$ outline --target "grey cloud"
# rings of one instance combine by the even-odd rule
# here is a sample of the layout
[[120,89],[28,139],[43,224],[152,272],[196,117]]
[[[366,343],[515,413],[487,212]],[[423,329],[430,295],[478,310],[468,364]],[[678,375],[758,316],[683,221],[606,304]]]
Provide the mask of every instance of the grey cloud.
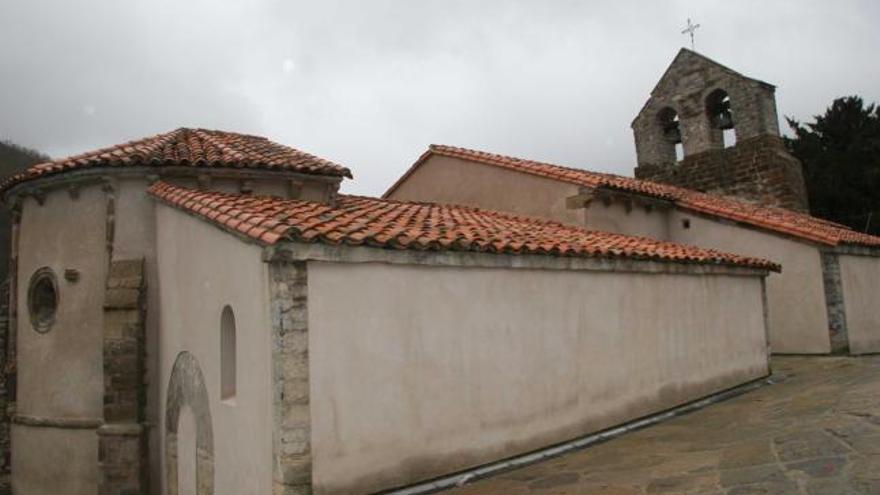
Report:
[[688,16],[703,25],[697,34],[697,50],[744,73],[777,84],[780,113],[805,118],[819,111],[837,95],[856,93],[877,101],[880,70],[872,61],[880,42],[875,29],[880,7],[871,1],[705,1],[647,2],[403,0],[295,2],[285,1],[95,1],[89,2],[0,0],[0,135],[58,156],[184,126],[201,126],[261,134],[350,166],[356,175],[346,191],[379,195],[431,142],[453,144],[626,174],[632,173],[634,154],[629,124],[663,70],[686,39],[679,32]]

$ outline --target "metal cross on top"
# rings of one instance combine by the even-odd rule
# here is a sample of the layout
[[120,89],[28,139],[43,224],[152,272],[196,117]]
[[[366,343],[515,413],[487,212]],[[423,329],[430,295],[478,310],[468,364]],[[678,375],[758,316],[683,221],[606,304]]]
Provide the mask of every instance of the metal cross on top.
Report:
[[682,32],[682,34],[689,34],[691,42],[692,50],[695,50],[694,38],[694,34],[696,30],[700,27],[700,24],[693,24],[691,19],[689,17],[687,20],[687,26]]

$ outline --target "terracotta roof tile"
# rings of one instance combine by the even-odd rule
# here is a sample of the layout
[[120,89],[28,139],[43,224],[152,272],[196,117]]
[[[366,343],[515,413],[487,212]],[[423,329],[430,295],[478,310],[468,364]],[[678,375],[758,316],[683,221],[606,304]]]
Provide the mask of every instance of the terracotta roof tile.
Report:
[[214,168],[245,168],[294,172],[306,174],[351,177],[350,169],[306,153],[271,141],[263,137],[213,130],[181,128],[170,132],[66,158],[32,166],[23,172],[6,178],[0,185],[0,191],[7,189],[18,183],[58,173],[81,169],[103,167],[145,166],[149,167],[180,166]]
[[699,213],[715,216],[769,230],[828,245],[849,244],[880,248],[880,237],[859,233],[839,224],[787,209],[761,206],[733,198],[703,193],[674,186],[627,177],[572,168],[479,151],[449,146],[432,145],[413,166],[385,193],[386,197],[392,192],[431,155],[447,156],[496,166],[591,188],[607,188],[649,196],[670,201],[684,209]]
[[470,251],[496,253],[612,258],[624,258],[750,267],[779,271],[779,266],[768,261],[650,239],[587,230],[554,222],[468,207],[397,201],[355,196],[340,195],[335,205],[265,196],[242,195],[194,190],[158,181],[147,191],[164,203],[194,214],[227,229],[236,231],[262,244],[273,244],[281,240],[357,246],[362,245],[394,249]]

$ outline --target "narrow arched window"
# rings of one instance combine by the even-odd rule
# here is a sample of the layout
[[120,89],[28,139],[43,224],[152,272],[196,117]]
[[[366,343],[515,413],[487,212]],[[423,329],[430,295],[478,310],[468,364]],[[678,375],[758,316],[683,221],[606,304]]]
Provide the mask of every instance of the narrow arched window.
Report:
[[709,94],[706,99],[706,110],[710,123],[713,134],[713,141],[722,147],[727,148],[736,144],[736,134],[734,116],[730,98],[727,92],[721,89],[716,89]]
[[236,327],[234,314],[230,306],[226,305],[222,310],[221,323],[221,399],[229,399],[234,397],[236,393]]

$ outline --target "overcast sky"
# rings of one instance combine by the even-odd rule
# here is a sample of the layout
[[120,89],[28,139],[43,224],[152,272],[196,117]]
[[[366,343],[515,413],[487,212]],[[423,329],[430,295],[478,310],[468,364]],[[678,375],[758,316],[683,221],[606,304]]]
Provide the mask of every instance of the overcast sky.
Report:
[[777,85],[779,113],[804,120],[823,110],[834,97],[858,93],[870,101],[880,101],[880,3],[875,0],[681,0],[677,1],[459,0],[241,1],[221,0],[0,0],[0,136],[59,157],[187,126],[255,133],[351,167],[356,178],[343,186],[346,192],[379,195],[432,143],[451,144],[631,176],[635,158],[629,124],[678,49],[690,43],[680,32],[689,16],[702,25],[696,35],[696,50],[745,74]]

